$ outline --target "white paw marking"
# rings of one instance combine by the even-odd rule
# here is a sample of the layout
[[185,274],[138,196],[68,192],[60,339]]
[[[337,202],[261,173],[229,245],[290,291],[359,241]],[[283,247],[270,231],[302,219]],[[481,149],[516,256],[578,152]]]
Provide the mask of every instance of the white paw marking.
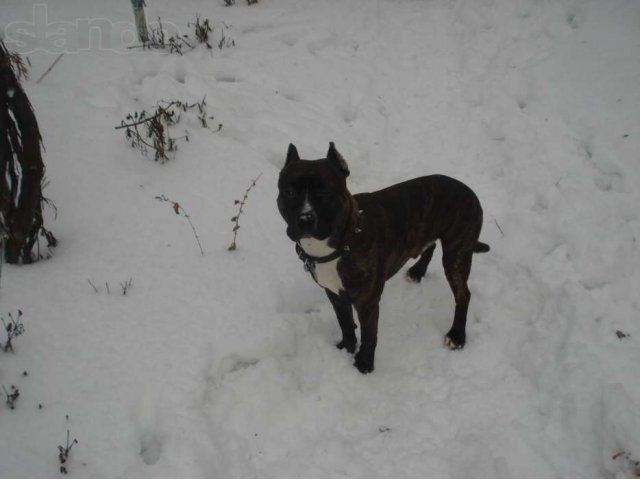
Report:
[[446,335],[444,342],[444,346],[450,350],[456,350],[460,349],[460,346],[458,345],[451,339],[447,336]]

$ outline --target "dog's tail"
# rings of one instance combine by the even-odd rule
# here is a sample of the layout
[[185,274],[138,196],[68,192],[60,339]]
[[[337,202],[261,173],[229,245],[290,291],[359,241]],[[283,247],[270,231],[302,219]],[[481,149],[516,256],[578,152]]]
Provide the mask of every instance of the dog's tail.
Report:
[[477,242],[475,247],[474,249],[474,253],[484,253],[490,251],[490,247],[488,244],[481,242]]

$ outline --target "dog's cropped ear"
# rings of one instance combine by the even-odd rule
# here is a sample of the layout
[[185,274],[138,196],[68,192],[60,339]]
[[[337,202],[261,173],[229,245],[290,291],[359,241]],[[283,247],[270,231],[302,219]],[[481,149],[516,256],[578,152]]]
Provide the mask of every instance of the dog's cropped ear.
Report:
[[290,143],[288,149],[287,155],[285,163],[285,167],[291,163],[295,162],[300,160],[297,149],[296,148],[292,143]]
[[334,142],[330,142],[329,149],[327,155],[327,159],[345,175],[345,177],[349,176],[350,172],[348,166],[346,162],[342,156],[335,147]]

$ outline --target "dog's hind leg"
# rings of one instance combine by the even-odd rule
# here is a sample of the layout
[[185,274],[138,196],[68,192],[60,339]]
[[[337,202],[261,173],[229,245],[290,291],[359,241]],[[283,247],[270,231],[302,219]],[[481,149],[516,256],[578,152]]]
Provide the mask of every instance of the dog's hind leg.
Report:
[[471,295],[467,283],[471,268],[472,258],[472,251],[456,252],[449,251],[445,248],[443,259],[443,264],[446,276],[452,290],[456,304],[453,323],[451,329],[447,334],[444,342],[445,346],[452,350],[463,348],[466,340],[466,332],[465,332],[468,307]]
[[353,319],[353,311],[351,303],[347,300],[337,295],[327,288],[325,290],[335,312],[342,332],[342,339],[336,346],[340,349],[345,349],[350,353],[354,353],[356,348],[357,339],[355,333],[355,323]]
[[417,283],[425,276],[428,265],[432,258],[436,244],[434,242],[427,247],[422,254],[419,260],[411,267],[407,270],[406,275],[406,280]]

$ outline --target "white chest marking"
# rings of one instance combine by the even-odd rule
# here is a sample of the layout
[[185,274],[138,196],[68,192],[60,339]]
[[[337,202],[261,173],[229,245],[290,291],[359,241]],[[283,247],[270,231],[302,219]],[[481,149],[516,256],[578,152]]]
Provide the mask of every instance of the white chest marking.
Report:
[[[340,259],[336,259],[329,262],[316,264],[315,269],[317,283],[338,295],[344,288],[337,270],[337,264]],[[312,238],[304,238],[300,240],[300,245],[307,254],[316,257],[320,257],[329,255],[335,251],[335,250],[327,245],[327,240],[319,240]]]

